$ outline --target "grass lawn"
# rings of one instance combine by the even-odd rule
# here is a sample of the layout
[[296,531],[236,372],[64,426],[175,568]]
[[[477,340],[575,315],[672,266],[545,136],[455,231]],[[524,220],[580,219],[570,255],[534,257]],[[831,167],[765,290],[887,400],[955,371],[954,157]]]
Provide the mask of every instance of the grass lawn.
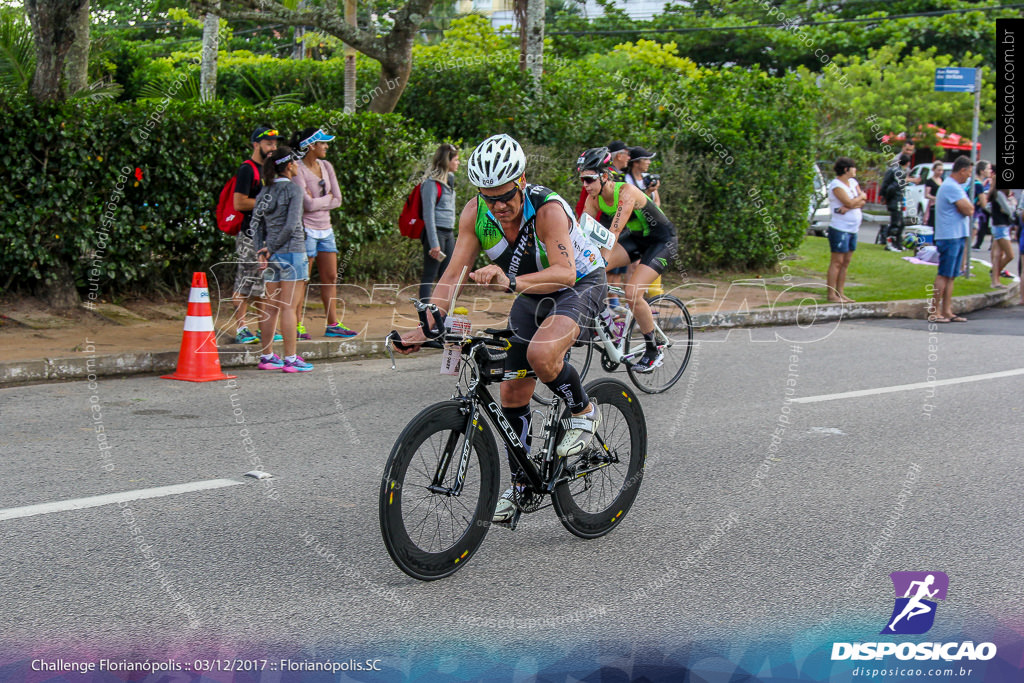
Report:
[[[909,252],[887,252],[882,245],[859,243],[851,259],[847,274],[845,294],[849,297],[862,302],[929,298],[930,294],[927,288],[933,284],[937,270],[936,266],[915,265],[903,260],[902,256],[909,256]],[[794,260],[785,261],[794,277],[813,277],[825,282],[830,258],[829,244],[827,238],[808,236],[798,250]],[[972,262],[972,279],[956,278],[954,286],[954,297],[991,291],[989,268]],[[805,291],[825,301],[824,286],[808,286]],[[1010,284],[1009,280],[1003,279],[1003,284]],[[772,290],[786,288],[772,286]]]

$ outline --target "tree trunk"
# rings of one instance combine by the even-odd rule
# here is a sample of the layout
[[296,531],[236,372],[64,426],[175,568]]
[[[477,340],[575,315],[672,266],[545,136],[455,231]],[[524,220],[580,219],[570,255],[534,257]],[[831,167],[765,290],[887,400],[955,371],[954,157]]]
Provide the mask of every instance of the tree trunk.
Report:
[[65,310],[77,307],[81,303],[81,299],[76,288],[72,272],[68,264],[63,261],[59,261],[47,270],[44,280],[37,285],[35,291],[36,295],[43,300],[49,307],[60,310]]
[[[357,83],[356,60],[356,49],[346,44],[344,54],[344,89],[343,93],[344,99],[344,111],[351,113],[355,112]],[[356,0],[344,0],[344,14],[345,22],[351,26],[355,27],[357,23],[357,7]]]
[[392,60],[381,62],[381,73],[376,87],[369,94],[370,99],[369,111],[376,113],[389,113],[393,112],[408,82],[411,71],[411,44],[409,52],[405,60]]
[[[377,87],[360,101],[354,100],[354,79],[349,81],[352,95],[346,98],[345,107],[348,112],[365,105],[371,112],[386,113],[393,111],[408,82],[411,66],[413,41],[420,27],[430,12],[435,0],[407,0],[403,6],[389,14],[393,24],[389,32],[381,36],[381,31],[361,29],[349,22],[331,4],[311,6],[303,10],[289,10],[274,0],[223,0],[224,6],[228,8],[224,15],[230,18],[249,21],[266,22],[273,20],[292,26],[311,26],[341,39],[344,43],[381,64],[381,72]],[[212,0],[192,0],[195,6],[210,12]],[[346,10],[354,10],[356,0],[346,0]]]
[[30,90],[31,95],[39,101],[60,101],[63,97],[61,89],[61,78],[67,56],[75,39],[74,23],[87,0],[26,0],[25,6],[33,31],[36,53],[36,68]]
[[81,8],[75,17],[73,23],[74,41],[66,57],[65,70],[65,92],[68,97],[89,86],[88,68],[90,49],[90,5],[89,0],[85,0]]
[[204,21],[202,44],[200,76],[200,99],[205,102],[214,100],[216,96],[217,67],[219,44],[219,16],[212,12],[207,12]]
[[513,7],[513,14],[515,22],[518,28],[520,41],[520,56],[519,67],[520,71],[525,71],[527,67],[526,63],[527,45],[527,26],[528,22],[527,15],[527,4],[528,0],[514,0]]
[[534,87],[539,89],[543,67],[543,47],[546,5],[545,0],[527,0],[525,35],[525,52],[524,56],[526,67],[532,76]]
[[[293,42],[291,55],[291,59],[298,61],[304,59],[306,51],[305,44],[303,39],[306,29],[304,26],[295,26],[293,29]],[[303,0],[299,0],[295,9],[304,9],[307,3]]]

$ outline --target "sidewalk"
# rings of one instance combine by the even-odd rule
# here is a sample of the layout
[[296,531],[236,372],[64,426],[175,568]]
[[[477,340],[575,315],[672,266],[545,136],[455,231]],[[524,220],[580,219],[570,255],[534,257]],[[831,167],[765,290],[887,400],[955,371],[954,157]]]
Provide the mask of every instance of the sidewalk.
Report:
[[[120,306],[104,302],[93,311],[80,310],[69,316],[57,316],[35,310],[29,305],[7,307],[0,316],[0,387],[27,382],[56,381],[147,373],[169,373],[176,368],[182,335],[186,295],[180,304],[136,302]],[[697,330],[773,325],[818,324],[845,319],[898,317],[924,319],[926,300],[837,304],[791,305],[807,298],[807,293],[766,291],[764,284],[781,284],[775,280],[750,279],[732,282],[692,281],[673,291],[689,306]],[[298,342],[298,353],[307,359],[362,358],[384,354],[384,338],[391,329],[407,330],[417,322],[407,296],[396,285],[374,291],[367,297],[348,296],[348,310],[341,310],[343,323],[360,333],[351,339],[323,338],[325,319],[320,301],[309,303],[305,323],[314,340]],[[258,357],[258,345],[232,344],[234,331],[228,302],[214,300],[214,315],[221,365],[226,368],[255,367]],[[469,309],[474,328],[503,327],[513,297],[503,294],[466,292],[458,302]],[[956,298],[956,312],[962,313],[1019,300],[1016,284],[1009,289]],[[819,284],[810,280],[797,284]]]

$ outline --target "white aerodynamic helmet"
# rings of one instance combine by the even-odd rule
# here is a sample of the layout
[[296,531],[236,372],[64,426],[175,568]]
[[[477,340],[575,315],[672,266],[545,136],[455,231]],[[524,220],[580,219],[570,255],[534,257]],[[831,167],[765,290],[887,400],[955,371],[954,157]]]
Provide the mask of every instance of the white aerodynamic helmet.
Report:
[[471,183],[478,187],[496,187],[519,178],[525,170],[526,161],[524,153],[518,142],[506,134],[500,134],[488,138],[475,148],[468,159],[468,176]]

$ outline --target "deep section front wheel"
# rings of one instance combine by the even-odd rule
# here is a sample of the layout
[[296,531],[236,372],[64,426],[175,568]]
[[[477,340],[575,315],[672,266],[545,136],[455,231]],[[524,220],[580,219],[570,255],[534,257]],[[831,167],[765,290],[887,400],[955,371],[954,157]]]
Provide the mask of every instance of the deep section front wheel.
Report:
[[[480,418],[471,426],[458,401],[448,401],[428,407],[415,417],[402,432],[393,448],[384,471],[379,497],[379,516],[382,535],[389,554],[403,572],[419,580],[434,580],[450,575],[463,566],[478,548],[487,532],[498,497],[500,470],[497,448],[492,434]],[[454,490],[467,429],[473,429],[472,447],[462,489]]]
[[[648,372],[639,372],[631,364],[627,366],[629,377],[637,387],[647,393],[661,393],[673,386],[683,374],[691,356],[693,344],[693,330],[690,315],[684,304],[673,295],[661,295],[653,298],[648,302],[655,321],[655,341],[663,355],[660,364]],[[635,354],[633,361],[639,360],[643,353],[644,339],[635,318],[627,335],[625,347]]]
[[588,539],[603,536],[619,524],[636,498],[642,478],[647,446],[647,425],[639,401],[633,390],[618,380],[603,377],[586,386],[587,394],[601,412],[601,422],[589,448],[579,455],[567,458],[563,475],[565,479],[555,487],[552,498],[554,507],[562,524],[575,535]]

